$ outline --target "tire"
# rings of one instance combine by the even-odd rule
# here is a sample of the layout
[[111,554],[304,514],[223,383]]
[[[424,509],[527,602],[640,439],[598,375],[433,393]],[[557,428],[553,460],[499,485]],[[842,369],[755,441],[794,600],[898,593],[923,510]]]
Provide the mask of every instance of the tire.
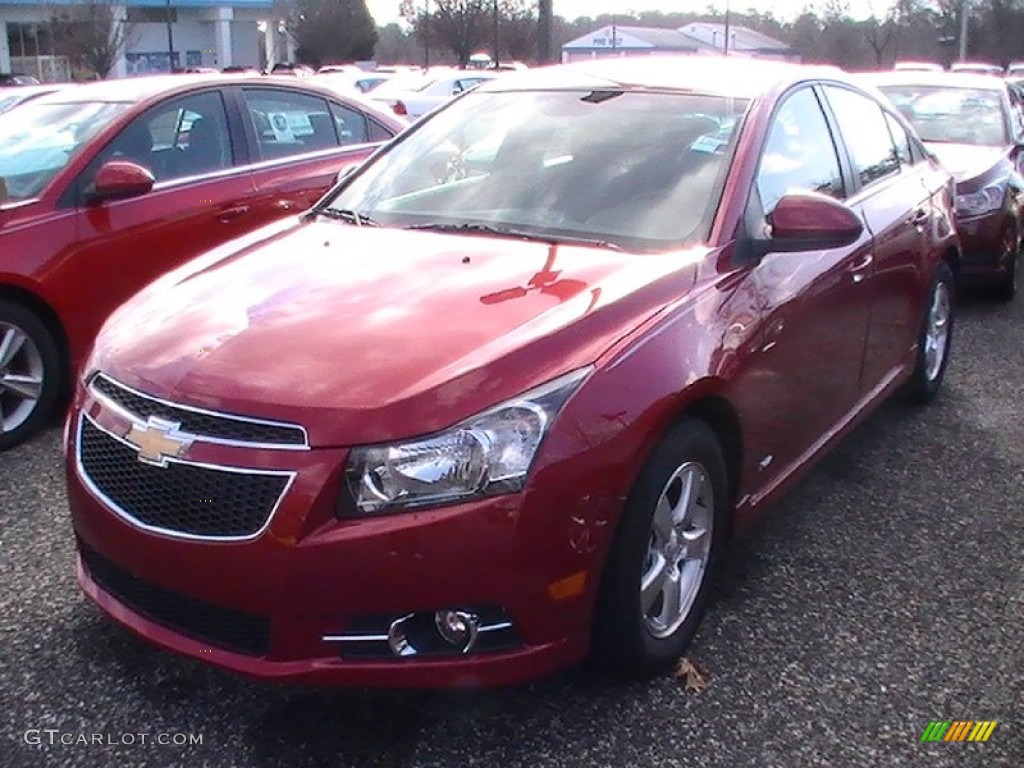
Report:
[[[949,266],[944,262],[939,265],[933,277],[925,307],[918,339],[918,346],[915,367],[905,389],[907,397],[912,403],[924,404],[934,399],[940,389],[948,364],[952,345],[955,320],[955,279]],[[945,306],[945,321],[941,318],[943,302]]]
[[1020,256],[1020,249],[1016,229],[1009,223],[1003,233],[1000,257],[1008,259],[1008,273],[997,283],[992,292],[993,297],[1000,301],[1008,302],[1014,300],[1017,290],[1017,281]]
[[36,314],[19,304],[8,301],[0,301],[0,451],[8,449],[26,440],[48,424],[53,417],[61,391],[62,367],[57,344],[52,333]]
[[[726,539],[730,500],[725,458],[714,433],[705,422],[693,418],[682,421],[657,445],[642,470],[628,499],[604,569],[594,628],[594,660],[607,671],[633,678],[648,678],[668,671],[691,643],[706,608],[709,593]],[[669,516],[655,515],[663,498],[677,508],[688,507],[689,516],[669,527]],[[688,480],[703,478],[703,490],[691,496],[696,504],[684,504]],[[672,611],[666,601],[675,583],[674,575],[678,575],[679,599]],[[643,580],[650,582],[647,599],[642,598]],[[703,527],[704,537],[678,536],[681,531],[692,536]],[[672,568],[671,563],[677,557],[680,567]],[[670,527],[675,534],[663,534]]]

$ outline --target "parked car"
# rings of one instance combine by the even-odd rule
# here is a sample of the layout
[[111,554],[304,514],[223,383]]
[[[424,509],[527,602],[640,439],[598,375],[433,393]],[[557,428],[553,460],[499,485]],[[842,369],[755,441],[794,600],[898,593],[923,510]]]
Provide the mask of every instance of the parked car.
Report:
[[982,75],[948,74],[909,73],[879,73],[868,76],[913,124],[926,145],[953,174],[957,185],[957,224],[963,248],[962,270],[965,277],[988,282],[1001,300],[1012,300],[1016,292],[1024,221],[1024,180],[1021,176],[1023,131],[1020,110],[1012,105],[1020,100],[1005,80]]
[[324,73],[318,73],[313,77],[314,81],[339,92],[354,95],[366,94],[392,79],[393,75],[388,73],[368,72],[363,71],[355,72],[347,72],[332,71]]
[[365,159],[377,145],[400,130],[404,123],[387,113],[304,82],[270,82],[265,78],[170,75],[81,85],[30,102],[0,121],[0,449],[21,442],[53,416],[103,320],[117,305],[155,277],[210,248],[308,208],[331,186],[340,167]]
[[413,127],[353,173],[302,218],[206,255],[155,282],[118,310],[106,325],[83,372],[65,428],[69,493],[83,589],[108,615],[159,646],[250,675],[296,682],[405,687],[498,684],[535,678],[594,654],[621,670],[645,676],[667,670],[695,635],[725,542],[876,406],[902,388],[916,402],[936,396],[950,355],[958,248],[953,224],[952,182],[897,111],[835,69],[684,57],[606,60],[522,73],[480,87]]
[[0,87],[21,86],[34,86],[42,84],[37,78],[21,73],[0,73]]
[[49,84],[51,85],[25,86],[0,90],[0,114],[8,111],[19,105],[48,94],[54,93],[69,85]]
[[460,94],[477,86],[481,83],[499,76],[496,71],[447,69],[442,71],[413,76],[419,80],[407,86],[396,78],[392,83],[382,85],[368,94],[371,99],[387,104],[396,115],[414,121]]
[[950,65],[950,72],[989,75],[1003,75],[1003,68],[997,65],[981,62],[956,62]]
[[894,70],[899,71],[920,71],[943,72],[944,68],[939,64],[931,62],[905,61],[898,61],[894,63]]

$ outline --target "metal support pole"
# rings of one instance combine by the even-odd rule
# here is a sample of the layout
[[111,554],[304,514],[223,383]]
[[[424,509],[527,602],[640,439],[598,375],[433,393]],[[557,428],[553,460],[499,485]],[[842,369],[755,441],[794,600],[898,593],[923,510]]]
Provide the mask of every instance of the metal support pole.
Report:
[[174,52],[173,35],[170,0],[166,0],[166,26],[168,43],[169,65],[169,71],[173,73],[175,68],[174,65]]
[[960,45],[959,52],[959,60],[964,62],[967,58],[968,38],[969,0],[962,0],[961,13]]

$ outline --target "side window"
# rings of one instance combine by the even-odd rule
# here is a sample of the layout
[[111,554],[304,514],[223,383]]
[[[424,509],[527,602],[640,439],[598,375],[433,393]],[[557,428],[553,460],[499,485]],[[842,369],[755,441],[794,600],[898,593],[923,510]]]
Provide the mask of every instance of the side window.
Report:
[[267,88],[244,88],[243,92],[245,102],[257,141],[258,155],[263,160],[270,160],[330,149],[340,146],[334,118],[325,99],[307,94]]
[[158,182],[206,174],[230,168],[234,162],[225,108],[220,92],[209,91],[176,99],[153,107],[130,123],[102,153],[100,162],[118,158],[129,159],[150,169]]
[[896,150],[881,107],[867,97],[844,88],[826,87],[827,97],[851,156],[851,160],[862,184],[866,186],[899,171],[899,163]]
[[909,136],[901,124],[889,113],[885,113],[885,118],[896,150],[897,156],[901,165],[909,166],[914,164]]
[[332,102],[330,108],[339,138],[342,145],[362,143],[367,142],[367,120],[363,114],[355,110]]
[[790,191],[814,191],[842,199],[845,195],[840,167],[830,130],[814,92],[809,88],[803,88],[787,98],[774,116],[760,162],[756,182],[765,214],[771,212],[780,198]]

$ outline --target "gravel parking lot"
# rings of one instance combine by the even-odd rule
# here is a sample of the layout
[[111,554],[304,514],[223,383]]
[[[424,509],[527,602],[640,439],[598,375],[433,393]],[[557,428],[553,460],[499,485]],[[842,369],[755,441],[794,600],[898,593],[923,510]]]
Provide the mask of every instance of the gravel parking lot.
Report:
[[[390,694],[269,687],[150,649],[103,618],[74,585],[72,539],[65,503],[57,429],[0,458],[0,702],[0,766],[186,766],[237,767],[374,766],[835,766],[1024,766],[1024,300],[1007,307],[969,298],[962,310],[947,387],[936,403],[918,413],[895,403],[883,408],[768,515],[755,533],[736,543],[728,574],[690,655],[710,672],[710,687],[698,694],[669,678],[645,685],[619,685],[576,671],[528,688],[466,694]],[[919,743],[924,726],[933,720],[998,720],[988,743]],[[60,743],[80,736],[98,734],[103,743]],[[199,744],[158,744],[192,737]]]

